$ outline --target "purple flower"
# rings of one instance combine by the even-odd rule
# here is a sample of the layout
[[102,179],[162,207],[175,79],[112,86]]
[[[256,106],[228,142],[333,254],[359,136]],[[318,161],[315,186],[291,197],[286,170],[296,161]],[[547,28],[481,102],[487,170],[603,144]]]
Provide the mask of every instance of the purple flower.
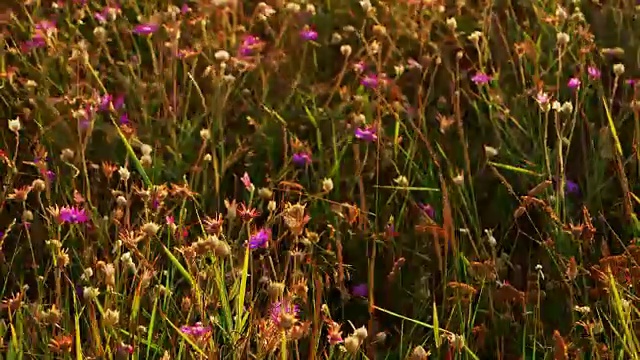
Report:
[[435,210],[430,204],[426,204],[420,203],[418,205],[420,208],[429,218],[434,219],[435,219]]
[[292,158],[293,163],[298,166],[303,167],[308,165],[311,164],[312,160],[310,154],[309,154],[305,152],[300,152],[293,155]]
[[120,125],[129,125],[130,123],[130,121],[127,113],[126,112],[122,114],[119,119]]
[[49,170],[47,170],[45,174],[47,177],[49,181],[53,181],[55,179],[56,175],[53,171]]
[[78,298],[79,299],[83,299],[84,297],[84,290],[83,286],[79,285],[75,285],[75,289],[76,295]]
[[355,137],[359,139],[363,140],[367,142],[373,142],[377,140],[377,137],[375,129],[371,126],[368,126],[364,128],[357,128],[355,131]]
[[109,111],[112,105],[114,109],[118,110],[124,107],[124,103],[125,97],[121,94],[114,98],[113,95],[107,93],[104,96],[98,97],[98,111]]
[[65,206],[60,209],[59,214],[59,220],[64,223],[77,224],[88,222],[89,218],[87,215],[85,210],[77,207],[71,207]]
[[575,182],[571,180],[567,179],[565,185],[565,190],[566,194],[577,195],[580,193],[580,189],[578,184]]
[[186,2],[181,6],[181,13],[185,14],[191,11],[191,9]]
[[108,93],[98,99],[98,110],[101,111],[108,111],[110,108],[111,103],[112,105],[113,96],[109,94]]
[[309,41],[313,41],[317,40],[318,36],[318,33],[315,31],[309,28],[306,28],[300,32],[300,35],[303,40]]
[[202,322],[198,322],[193,325],[194,326],[185,325],[180,328],[180,331],[184,334],[189,335],[196,338],[200,338],[206,335],[211,332],[211,327],[207,326],[203,326]]
[[267,247],[266,246],[269,240],[271,233],[272,232],[268,229],[261,229],[258,233],[254,234],[249,240],[249,249],[254,249]]
[[358,297],[368,297],[368,285],[365,283],[360,283],[362,284],[357,284],[353,286],[352,285],[351,291],[353,296]]
[[159,29],[159,25],[151,23],[146,23],[148,24],[140,24],[135,26],[133,30],[134,33],[140,35],[149,35],[154,33]]
[[568,87],[572,89],[576,89],[580,87],[581,83],[581,82],[578,78],[574,77],[573,77],[571,78],[570,78],[567,84]]
[[118,110],[124,107],[125,103],[125,97],[123,94],[119,94],[112,102],[113,105],[116,110]]
[[486,84],[491,81],[492,77],[482,72],[477,72],[471,79],[475,84],[479,85]]
[[270,308],[270,317],[273,322],[278,326],[280,322],[280,315],[284,313],[285,314],[290,314],[296,316],[299,314],[300,310],[299,306],[290,302],[285,300],[286,301],[277,301],[273,303]]
[[379,83],[379,80],[377,75],[373,74],[366,74],[361,80],[361,85],[368,88],[374,88],[378,87]]

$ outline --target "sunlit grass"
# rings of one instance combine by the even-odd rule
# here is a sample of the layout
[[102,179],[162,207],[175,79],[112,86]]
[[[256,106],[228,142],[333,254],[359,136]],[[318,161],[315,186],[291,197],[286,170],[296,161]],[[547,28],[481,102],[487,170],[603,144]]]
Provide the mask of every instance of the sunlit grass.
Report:
[[640,347],[637,334],[639,267],[637,204],[639,117],[636,3],[627,1],[605,4],[542,1],[531,3],[412,1],[291,1],[263,3],[232,1],[70,1],[18,1],[0,9],[0,94],[3,123],[0,132],[0,275],[0,349],[7,359],[371,359],[636,358]]

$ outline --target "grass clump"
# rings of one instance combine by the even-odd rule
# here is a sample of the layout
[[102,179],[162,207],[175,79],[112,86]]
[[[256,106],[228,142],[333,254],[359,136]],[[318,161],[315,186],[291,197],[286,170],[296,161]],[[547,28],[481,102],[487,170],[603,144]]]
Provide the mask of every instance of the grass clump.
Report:
[[0,119],[0,275],[0,348],[7,359],[569,359],[638,359],[638,288],[640,284],[638,202],[640,118],[637,5],[629,0],[603,4],[590,1],[345,1],[93,1],[12,1],[0,7]]

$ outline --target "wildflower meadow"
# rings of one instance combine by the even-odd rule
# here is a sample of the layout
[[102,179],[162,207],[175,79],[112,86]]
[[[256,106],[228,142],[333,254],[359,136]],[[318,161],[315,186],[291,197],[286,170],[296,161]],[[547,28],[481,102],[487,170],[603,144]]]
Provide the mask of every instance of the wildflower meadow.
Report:
[[7,360],[36,359],[290,359],[524,359],[640,359],[640,192],[640,5],[630,0],[266,0],[9,0],[0,3],[0,357]]

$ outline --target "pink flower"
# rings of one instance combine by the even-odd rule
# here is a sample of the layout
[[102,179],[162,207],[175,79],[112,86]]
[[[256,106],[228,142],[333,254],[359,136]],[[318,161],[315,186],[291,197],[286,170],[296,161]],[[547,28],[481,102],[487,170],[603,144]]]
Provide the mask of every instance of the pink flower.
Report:
[[589,66],[587,69],[587,72],[590,78],[594,80],[599,79],[601,76],[601,71],[597,68],[593,66]]
[[536,96],[536,101],[541,105],[545,105],[549,103],[550,99],[550,97],[548,93],[544,92],[539,92]]
[[366,64],[362,61],[359,62],[353,65],[353,69],[358,73],[362,73],[366,68]]
[[244,172],[243,176],[242,176],[241,180],[246,189],[250,191],[253,191],[254,187],[249,176],[247,172]]
[[189,335],[195,338],[201,338],[210,333],[212,329],[211,328],[210,326],[203,326],[202,322],[197,322],[192,326],[186,325],[181,327],[180,330],[183,334]]
[[300,32],[300,35],[303,40],[309,41],[313,41],[317,40],[318,36],[318,33],[312,29],[308,28],[306,28]]
[[377,88],[380,82],[378,76],[374,74],[366,74],[361,80],[361,85],[368,88]]
[[140,35],[150,35],[154,33],[159,29],[159,25],[151,23],[146,23],[148,24],[140,24],[135,26],[133,30],[134,33]]
[[368,126],[364,128],[357,128],[355,131],[355,137],[359,139],[363,140],[367,142],[373,142],[377,140],[377,137],[375,129],[373,126]]
[[477,72],[471,79],[475,84],[480,85],[489,83],[492,79],[491,76],[488,75],[482,72]]
[[573,77],[571,78],[570,78],[567,84],[568,87],[572,89],[576,89],[580,87],[581,83],[581,82],[578,78],[574,77]]

